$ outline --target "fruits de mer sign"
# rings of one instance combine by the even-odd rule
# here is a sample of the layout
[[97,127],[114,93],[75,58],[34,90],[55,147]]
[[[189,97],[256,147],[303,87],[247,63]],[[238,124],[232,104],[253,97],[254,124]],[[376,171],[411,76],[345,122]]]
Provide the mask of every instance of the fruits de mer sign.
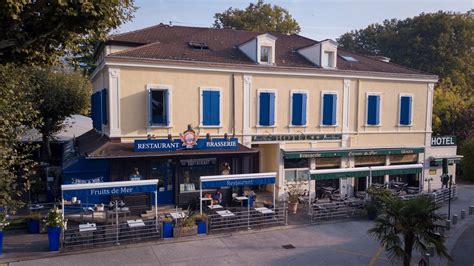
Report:
[[194,145],[185,144],[181,139],[169,140],[154,140],[156,139],[148,140],[135,140],[134,145],[134,152],[153,152],[170,151],[192,149],[211,149],[215,150],[234,149],[238,149],[238,139],[236,138],[224,139],[226,138],[217,138],[212,140],[202,139],[198,139]]
[[154,192],[157,188],[157,184],[151,185],[142,185],[132,186],[112,187],[90,188],[85,189],[69,190],[64,190],[63,193],[65,199],[69,199],[73,197],[79,197],[84,198],[90,196],[90,197],[99,196],[104,196],[117,195],[137,193],[148,192]]

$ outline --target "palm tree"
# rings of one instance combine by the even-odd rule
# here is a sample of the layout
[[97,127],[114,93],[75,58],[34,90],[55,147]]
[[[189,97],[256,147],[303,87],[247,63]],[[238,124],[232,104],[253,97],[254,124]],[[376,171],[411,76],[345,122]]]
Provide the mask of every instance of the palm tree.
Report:
[[420,196],[410,200],[403,201],[398,197],[378,192],[370,193],[374,200],[380,202],[381,210],[381,214],[375,219],[375,226],[367,232],[375,237],[381,244],[389,254],[392,261],[402,260],[405,266],[410,266],[413,249],[423,253],[428,252],[430,246],[433,246],[439,256],[451,259],[444,244],[445,237],[441,230],[444,226],[440,224],[444,217],[436,213],[439,208],[432,203],[431,199],[425,196]]

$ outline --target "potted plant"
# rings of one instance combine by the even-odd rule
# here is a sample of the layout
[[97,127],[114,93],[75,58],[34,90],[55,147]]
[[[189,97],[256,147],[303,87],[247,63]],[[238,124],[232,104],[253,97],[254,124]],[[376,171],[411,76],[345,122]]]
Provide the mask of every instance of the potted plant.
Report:
[[365,203],[364,207],[367,212],[368,218],[370,220],[374,220],[378,215],[378,210],[377,205],[376,203],[372,201],[369,201]]
[[197,234],[206,234],[207,232],[207,227],[206,222],[207,224],[207,216],[204,214],[198,214],[194,216],[195,223],[197,226]]
[[186,215],[178,225],[179,226],[175,227],[173,231],[174,237],[190,236],[198,234],[197,233],[197,226],[195,223],[195,217],[191,213],[189,209],[186,213]]
[[165,217],[163,220],[163,238],[172,238],[173,236],[173,219],[170,217]]
[[31,234],[36,234],[40,233],[40,228],[41,214],[38,212],[32,212],[29,216],[27,220],[28,233]]
[[293,213],[296,213],[297,211],[299,200],[300,195],[304,192],[304,188],[302,187],[306,187],[307,183],[306,181],[299,180],[295,180],[295,182],[290,183],[286,182],[285,192],[286,191],[288,195],[288,206],[289,210]]
[[65,223],[60,212],[57,207],[54,208],[50,210],[49,209],[48,215],[46,219],[46,223],[47,227],[49,244],[49,250],[52,251],[58,251],[60,246],[60,239],[62,228],[66,227],[65,226]]
[[4,234],[3,232],[4,228],[10,223],[7,221],[8,215],[4,212],[0,212],[0,256],[4,255],[3,254],[3,242]]

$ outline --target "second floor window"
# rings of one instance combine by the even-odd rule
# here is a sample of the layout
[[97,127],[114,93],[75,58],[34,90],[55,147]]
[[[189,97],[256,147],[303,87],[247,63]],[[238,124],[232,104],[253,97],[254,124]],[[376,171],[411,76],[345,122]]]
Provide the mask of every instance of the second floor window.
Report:
[[270,50],[271,48],[267,46],[262,46],[260,52],[260,62],[265,63],[269,63],[270,57]]
[[220,126],[220,92],[213,90],[202,90],[202,126]]
[[271,92],[262,92],[260,93],[259,94],[259,123],[257,123],[261,126],[273,126],[275,123],[275,93]]
[[322,125],[327,126],[331,126],[336,125],[337,101],[337,94],[331,93],[325,93],[327,94],[323,94],[322,105]]
[[379,125],[380,123],[380,95],[368,95],[367,98],[367,119],[366,124],[369,125]]
[[167,126],[169,123],[169,91],[165,89],[151,89],[149,92],[149,99],[150,117],[149,117],[151,125],[162,125]]
[[292,102],[291,125],[298,126],[302,126],[306,125],[306,118],[307,98],[307,94],[305,93],[293,93],[292,96]]
[[410,96],[401,96],[400,99],[400,105],[399,124],[402,125],[411,125],[412,123],[412,97]]

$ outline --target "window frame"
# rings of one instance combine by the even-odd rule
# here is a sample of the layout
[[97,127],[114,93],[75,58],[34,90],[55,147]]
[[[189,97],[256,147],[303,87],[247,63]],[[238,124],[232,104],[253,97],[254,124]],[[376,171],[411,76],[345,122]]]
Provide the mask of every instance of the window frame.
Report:
[[[309,95],[309,91],[307,90],[290,90],[290,101],[289,120],[289,127],[307,127],[308,125],[308,109]],[[296,94],[305,94],[306,96],[306,108],[305,117],[306,119],[305,124],[301,125],[294,125],[293,122],[293,95]]]
[[[272,64],[272,46],[264,45],[260,45],[259,58],[259,63],[262,64]],[[268,49],[267,60],[268,61],[262,61],[262,51],[265,47],[266,48]]]
[[[147,128],[171,128],[173,127],[172,118],[172,87],[171,85],[161,84],[147,84],[146,89],[146,115],[146,120]],[[162,91],[168,91],[168,123],[167,125],[155,124],[151,123],[151,110],[150,99],[151,101],[150,95],[151,91],[155,91],[153,90]]]
[[[399,94],[398,113],[397,126],[400,127],[412,127],[413,125],[413,116],[414,98],[414,94],[410,93],[401,93]],[[411,99],[411,104],[410,109],[411,107],[410,118],[410,124],[405,125],[400,123],[401,117],[401,101],[402,97],[410,97]]]
[[[202,128],[222,128],[222,124],[223,124],[222,120],[223,114],[222,116],[223,105],[222,88],[219,87],[201,86],[199,88],[199,114],[200,112],[199,121],[199,127]],[[203,122],[204,115],[203,112],[204,103],[203,102],[203,95],[204,91],[218,91],[219,93],[219,125],[204,125]]]
[[[333,51],[323,51],[321,61],[321,66],[324,68],[334,68],[335,66],[334,58],[335,52]],[[327,59],[327,65],[324,65],[324,58],[326,57],[326,53],[328,55]],[[333,64],[330,64],[331,63]]]
[[[338,124],[339,120],[337,116],[337,115],[339,111],[339,106],[338,102],[339,96],[339,92],[337,91],[327,90],[323,90],[322,92],[321,90],[320,109],[320,127],[336,127],[340,126]],[[323,124],[324,112],[324,95],[326,95],[327,94],[336,95],[336,107],[335,116],[336,120],[334,125],[325,125]]]
[[[368,92],[366,93],[365,102],[365,119],[364,123],[365,127],[381,127],[382,125],[382,116],[383,104],[382,93],[380,92]],[[376,125],[372,125],[368,124],[368,117],[369,119],[368,113],[369,101],[368,103],[369,96],[379,96],[380,100],[379,111],[379,123]]]
[[[277,110],[276,106],[278,98],[277,90],[275,89],[258,89],[257,92],[257,97],[256,101],[257,103],[256,122],[256,126],[257,128],[261,127],[266,128],[275,128],[277,124],[277,114],[276,110]],[[263,93],[272,93],[275,95],[274,118],[274,124],[272,125],[261,125],[260,122],[260,94]]]

